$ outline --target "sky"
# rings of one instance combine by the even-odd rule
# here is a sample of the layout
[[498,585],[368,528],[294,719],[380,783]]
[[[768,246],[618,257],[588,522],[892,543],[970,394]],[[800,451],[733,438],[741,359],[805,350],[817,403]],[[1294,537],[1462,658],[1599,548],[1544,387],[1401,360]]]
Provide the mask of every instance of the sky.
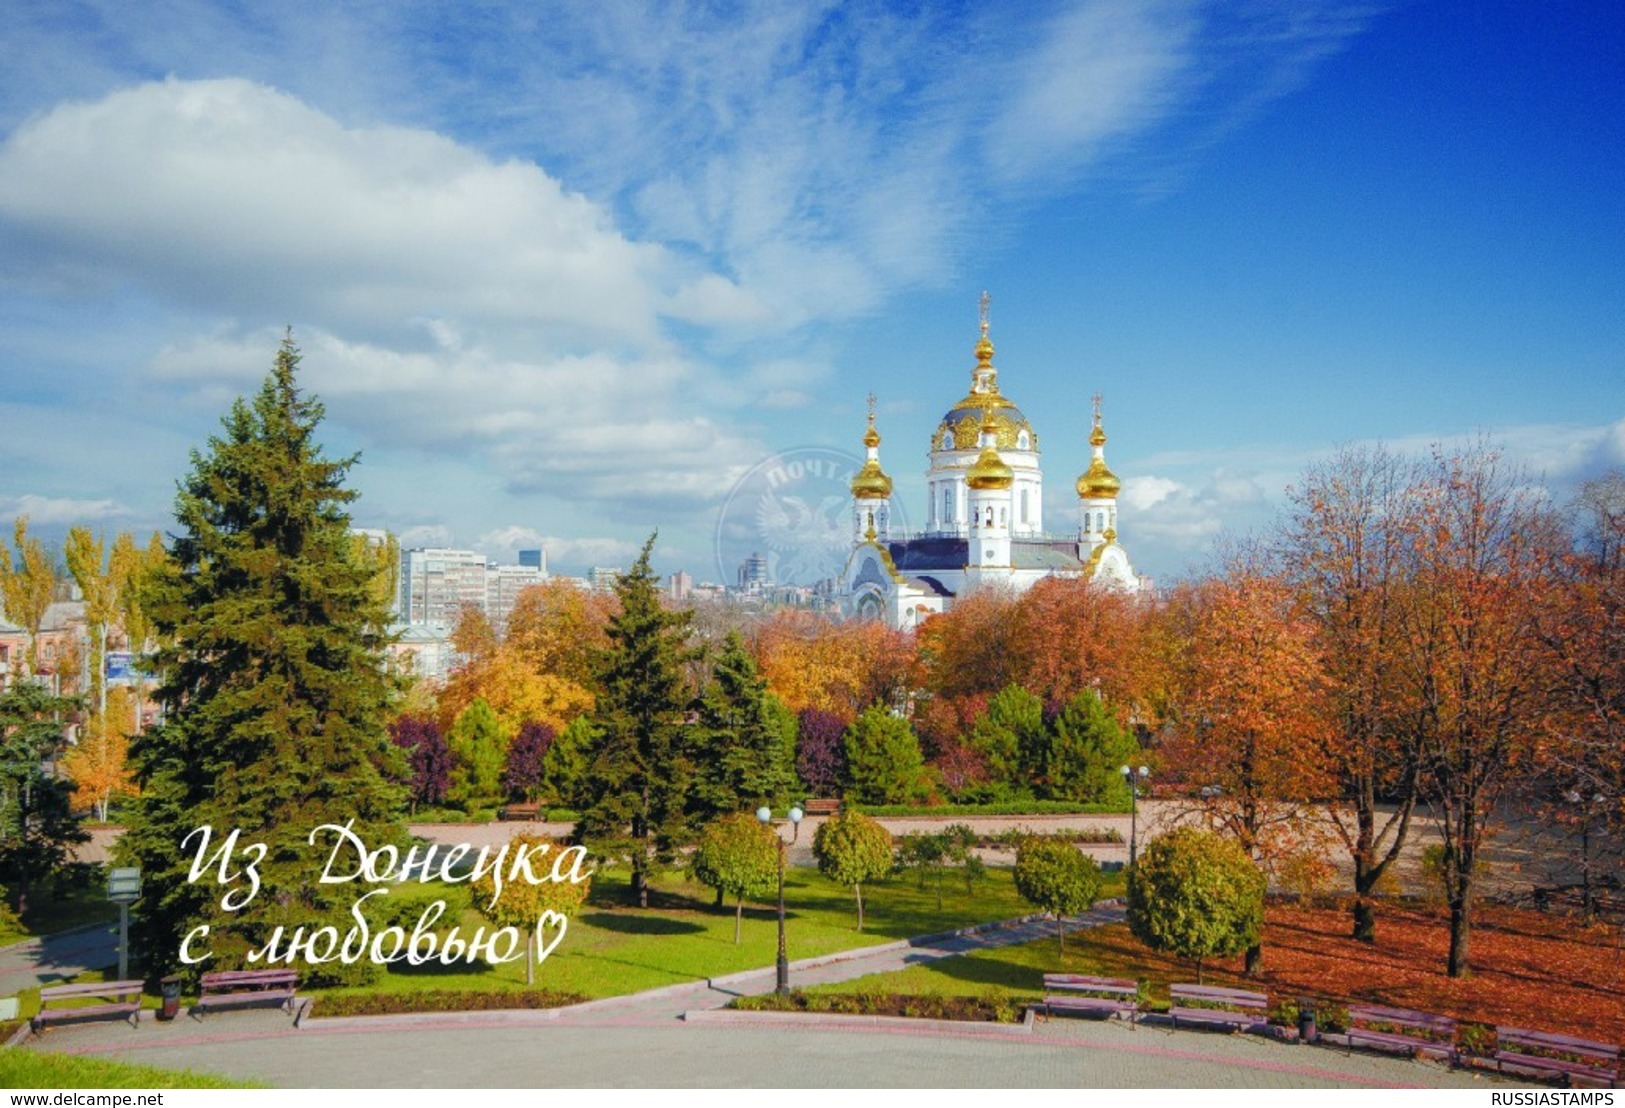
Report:
[[[1164,582],[1201,571],[1218,536],[1265,526],[1305,467],[1347,443],[1423,452],[1486,435],[1558,498],[1625,459],[1625,5],[1584,0],[1453,3],[1222,2],[786,3],[285,2],[0,3],[0,520],[24,513],[50,539],[76,524],[107,532],[172,530],[174,488],[235,397],[256,391],[290,326],[302,352],[301,382],[325,402],[328,453],[357,453],[355,523],[395,531],[407,546],[475,547],[500,562],[542,545],[556,570],[627,564],[657,527],[656,568],[717,580],[768,525],[740,507],[776,457],[858,458],[870,392],[902,517],[923,518],[927,438],[969,383],[983,289],[1001,383],[1041,436],[1048,530],[1076,533],[1075,477],[1087,467],[1090,396],[1103,393],[1108,461],[1123,481],[1118,530],[1137,568]],[[844,527],[836,484],[822,511]]]

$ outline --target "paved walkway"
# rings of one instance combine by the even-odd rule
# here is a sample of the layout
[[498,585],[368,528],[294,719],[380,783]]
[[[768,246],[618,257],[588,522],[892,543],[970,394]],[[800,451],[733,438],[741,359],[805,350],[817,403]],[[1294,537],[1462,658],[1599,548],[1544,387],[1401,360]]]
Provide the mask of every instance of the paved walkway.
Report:
[[89,926],[54,935],[31,939],[0,949],[0,996],[11,996],[23,989],[65,982],[90,969],[99,969],[116,964],[118,924],[114,922]]
[[[1285,1045],[1254,1038],[1077,1019],[1045,1021],[1032,1028],[945,1029],[938,1023],[832,1018],[816,1022],[717,1024],[681,1015],[716,1010],[737,995],[769,991],[775,974],[769,968],[551,1011],[308,1020],[297,1031],[280,1011],[242,1011],[131,1027],[109,1022],[53,1029],[31,1041],[34,1047],[227,1074],[287,1087],[1287,1087],[1484,1086],[1485,1080],[1425,1063]],[[968,935],[867,948],[791,966],[797,985],[841,981],[989,947],[1053,936],[1055,923],[1031,921]],[[1121,920],[1120,907],[1104,907],[1067,922],[1073,928]]]

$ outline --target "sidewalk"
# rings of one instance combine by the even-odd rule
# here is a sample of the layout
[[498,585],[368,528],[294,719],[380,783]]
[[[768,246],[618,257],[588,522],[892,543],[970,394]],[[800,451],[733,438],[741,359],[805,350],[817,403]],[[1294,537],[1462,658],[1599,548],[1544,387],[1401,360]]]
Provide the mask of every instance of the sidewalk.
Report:
[[[736,995],[771,991],[775,970],[768,968],[550,1011],[457,1013],[308,1020],[297,1030],[284,1012],[258,1010],[218,1013],[200,1021],[185,1016],[169,1025],[146,1021],[137,1029],[107,1022],[47,1031],[31,1047],[228,1074],[286,1087],[1019,1087],[1329,1087],[1416,1086],[1485,1087],[1484,1079],[1417,1062],[1279,1044],[1254,1038],[1075,1019],[1045,1021],[1036,1028],[979,1028],[976,1034],[897,1022],[856,1027],[836,1017],[818,1026],[720,1025],[682,1022],[681,1013],[721,1008]],[[910,940],[792,964],[791,979],[796,986],[837,982],[985,948],[1053,936],[1054,922],[1030,920],[959,935]],[[1066,921],[1069,929],[1120,921],[1122,909],[1111,905]]]

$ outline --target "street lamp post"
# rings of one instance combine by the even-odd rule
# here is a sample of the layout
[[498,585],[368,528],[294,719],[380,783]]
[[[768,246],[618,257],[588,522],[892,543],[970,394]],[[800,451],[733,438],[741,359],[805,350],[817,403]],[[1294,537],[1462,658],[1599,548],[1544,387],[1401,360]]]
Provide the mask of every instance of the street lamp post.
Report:
[[115,868],[109,871],[108,884],[108,899],[119,905],[120,915],[118,958],[118,979],[122,981],[128,977],[129,929],[128,909],[131,904],[140,899],[141,891],[141,871],[137,868]]
[[778,829],[783,821],[774,821],[770,807],[764,806],[757,810],[756,816],[764,824],[773,828],[778,844],[778,941],[776,967],[776,994],[787,995],[789,991],[789,966],[787,952],[785,921],[784,878],[788,845],[795,842],[799,832],[799,824],[805,813],[798,807],[792,807],[787,815],[793,831],[790,839],[786,840]]
[[1136,769],[1124,764],[1120,769],[1131,794],[1131,831],[1129,867],[1133,868],[1137,861],[1137,799],[1141,785],[1149,778],[1149,768],[1143,764]]

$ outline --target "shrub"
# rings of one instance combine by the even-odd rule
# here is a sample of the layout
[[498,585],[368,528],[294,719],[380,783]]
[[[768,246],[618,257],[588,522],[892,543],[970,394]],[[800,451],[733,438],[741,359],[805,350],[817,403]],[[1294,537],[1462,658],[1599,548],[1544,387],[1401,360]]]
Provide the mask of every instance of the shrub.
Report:
[[918,740],[907,720],[896,717],[883,706],[875,705],[865,711],[846,731],[843,742],[847,769],[846,795],[855,801],[869,803],[896,803],[908,801],[929,793],[929,779]]
[[863,905],[861,887],[864,882],[883,878],[890,871],[892,863],[892,836],[876,821],[858,812],[844,809],[820,826],[814,836],[813,849],[819,870],[832,881],[853,887],[857,901],[857,929],[861,932],[863,925]]
[[[1014,878],[1017,893],[1043,911],[1051,913],[1059,923],[1062,916],[1076,914],[1092,907],[1099,893],[1101,875],[1098,863],[1069,844],[1049,839],[1028,838],[1018,847]],[[1060,950],[1064,958],[1064,926],[1058,926]]]
[[1129,877],[1127,916],[1131,932],[1150,947],[1195,961],[1199,983],[1204,959],[1237,953],[1260,941],[1266,879],[1238,844],[1213,833],[1185,826],[1155,839],[1143,850]]
[[690,863],[695,878],[722,893],[737,897],[735,940],[736,945],[741,937],[743,900],[747,897],[756,898],[768,895],[775,887],[778,870],[779,841],[774,832],[750,814],[738,813],[719,817],[704,828]]

